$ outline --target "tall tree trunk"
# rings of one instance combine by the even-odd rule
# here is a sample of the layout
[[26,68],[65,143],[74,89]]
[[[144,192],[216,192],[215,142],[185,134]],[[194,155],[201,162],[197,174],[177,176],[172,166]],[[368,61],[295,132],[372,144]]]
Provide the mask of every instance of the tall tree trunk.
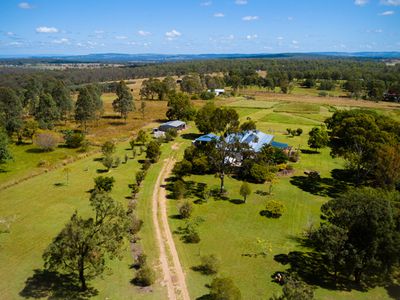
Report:
[[84,264],[83,260],[84,258],[82,257],[79,262],[79,279],[81,283],[81,289],[82,291],[86,291],[87,289],[86,280],[84,274]]
[[220,189],[220,194],[223,194],[224,190],[224,176],[225,176],[223,172],[220,174],[220,182],[221,180]]

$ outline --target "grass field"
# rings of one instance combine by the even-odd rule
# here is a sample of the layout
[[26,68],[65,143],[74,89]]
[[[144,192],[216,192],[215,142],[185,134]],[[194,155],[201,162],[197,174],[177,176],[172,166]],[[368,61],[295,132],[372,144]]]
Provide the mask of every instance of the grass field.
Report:
[[[330,158],[329,149],[323,149],[320,154],[302,154],[300,162],[294,164],[296,178],[281,177],[274,186],[272,196],[267,196],[254,192],[267,190],[267,185],[252,185],[253,192],[246,204],[240,204],[239,190],[240,182],[233,178],[226,179],[229,200],[210,200],[206,203],[195,204],[194,216],[200,216],[205,220],[199,227],[201,242],[193,245],[183,243],[178,234],[174,235],[178,252],[187,276],[187,282],[192,298],[200,297],[208,292],[206,286],[212,279],[192,270],[200,261],[200,255],[216,254],[222,261],[221,274],[232,277],[242,292],[243,299],[265,299],[282,288],[271,281],[271,275],[276,271],[282,271],[289,267],[274,260],[274,255],[306,250],[296,240],[310,222],[319,222],[319,208],[341,185],[331,178],[331,170],[343,168],[343,161]],[[93,178],[102,167],[101,163],[95,160],[96,155],[68,164],[70,182],[66,185],[66,177],[63,166],[0,191],[0,217],[12,220],[10,233],[0,234],[0,299],[47,298],[50,288],[43,285],[44,276],[39,276],[43,266],[41,255],[54,236],[58,233],[76,209],[84,215],[90,214],[87,190],[93,187]],[[286,95],[263,92],[250,101],[242,97],[215,100],[217,105],[225,105],[237,109],[242,122],[249,118],[256,121],[258,129],[276,135],[274,140],[307,150],[307,134],[313,126],[317,126],[337,108],[367,107],[400,120],[399,105],[391,103],[378,103],[336,98],[327,98],[299,95]],[[141,290],[130,283],[135,271],[129,268],[133,260],[127,244],[123,259],[109,262],[110,270],[89,284],[98,290],[97,299],[166,299],[165,291],[159,281],[149,290]],[[114,94],[104,94],[106,113],[98,126],[90,129],[89,138],[96,144],[111,138],[126,139],[143,126],[148,128],[154,126],[158,120],[165,117],[166,101],[146,101],[148,113],[143,120],[138,112],[133,113],[125,124],[112,112],[111,105]],[[44,170],[37,167],[39,160],[47,160],[51,166],[77,156],[76,150],[61,148],[49,153],[37,153],[33,145],[11,146],[15,159],[4,165],[0,177],[0,185]],[[170,156],[173,151],[170,144],[164,144],[162,158],[150,168],[139,195],[138,212],[144,223],[140,236],[140,244],[159,275],[161,271],[157,265],[158,250],[155,244],[151,214],[151,199],[156,179],[162,167],[163,159]],[[396,299],[399,295],[389,294],[385,288],[376,288],[364,293],[356,290],[338,291],[317,287],[316,293],[317,299]],[[130,194],[128,184],[132,182],[139,165],[137,160],[130,159],[127,164],[122,164],[108,174],[115,177],[116,181],[112,196],[117,200],[127,204],[125,197]],[[312,169],[318,170],[324,180],[317,193],[309,193],[300,182],[303,171]],[[260,215],[268,198],[283,201],[287,210],[280,219],[268,219]],[[195,184],[206,183],[209,187],[218,186],[219,180],[213,176],[192,176],[185,179]],[[171,230],[183,225],[183,221],[172,217],[177,214],[177,202],[171,199],[168,204]],[[290,137],[284,133],[288,127],[304,129],[301,137]],[[130,152],[127,141],[118,143],[118,154],[121,158]],[[175,141],[181,144],[180,151],[173,153],[181,157],[190,140],[180,137]],[[65,286],[55,284],[57,297],[67,290]],[[269,251],[266,257],[253,255],[265,250],[266,245]],[[185,133],[196,132],[194,124],[190,123],[190,127]],[[194,101],[196,106],[204,105],[204,101]],[[192,201],[198,200],[193,194],[187,197]]]

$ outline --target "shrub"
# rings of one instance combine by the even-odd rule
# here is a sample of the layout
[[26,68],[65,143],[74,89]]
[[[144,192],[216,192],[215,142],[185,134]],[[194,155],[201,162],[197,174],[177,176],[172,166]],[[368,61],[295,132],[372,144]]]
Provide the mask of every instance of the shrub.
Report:
[[135,183],[131,185],[131,194],[132,198],[135,198],[137,194],[139,191],[139,186]]
[[210,287],[210,298],[214,300],[238,300],[242,299],[240,291],[234,284],[231,278],[219,278],[217,277],[212,280]]
[[193,211],[193,206],[189,201],[185,201],[179,208],[179,212],[182,219],[185,219],[190,218],[191,215]]
[[145,160],[142,165],[142,170],[146,171],[150,168],[151,164],[152,163],[148,160]]
[[185,159],[184,159],[180,162],[176,163],[172,171],[174,175],[180,178],[191,173],[192,169],[192,163],[188,161]]
[[218,258],[214,255],[209,255],[205,256],[202,256],[201,259],[201,264],[199,268],[200,271],[204,274],[209,275],[218,273],[219,268],[220,266],[220,262]]
[[178,135],[178,131],[175,129],[173,128],[168,129],[165,133],[165,140],[166,142],[173,141]]
[[273,200],[268,200],[266,206],[265,215],[268,217],[274,218],[278,218],[282,215],[285,210],[285,208],[283,204],[281,202]]
[[79,149],[79,152],[87,152],[89,150],[90,142],[88,140],[84,139],[81,143],[81,145]]
[[113,185],[115,181],[113,177],[107,177],[99,176],[94,179],[95,185],[95,190],[109,192],[112,190],[113,186]]
[[303,129],[302,128],[298,128],[296,131],[296,135],[299,136],[303,133]]
[[295,162],[299,161],[300,157],[300,151],[298,150],[294,151],[292,151],[289,155],[289,161],[294,162]]
[[156,141],[152,141],[147,145],[146,152],[146,158],[147,158],[153,163],[157,162],[161,153],[160,146],[160,144]]
[[263,183],[267,180],[269,171],[267,167],[259,164],[253,164],[250,170],[250,174],[252,181],[256,182],[257,183]]
[[147,255],[143,253],[141,253],[137,256],[136,260],[136,264],[138,268],[143,268],[141,267],[146,266],[147,259]]
[[140,186],[141,183],[144,179],[146,175],[146,171],[141,170],[137,172],[135,177],[137,185]]
[[114,143],[111,141],[106,141],[102,146],[102,148],[101,149],[104,156],[109,156],[115,152],[116,151],[116,147]]
[[155,280],[155,275],[154,271],[148,266],[146,265],[144,266],[138,270],[136,275],[135,282],[137,285],[144,286],[149,286],[153,284]]
[[187,233],[185,234],[184,239],[186,243],[199,243],[200,241],[200,237],[198,231],[196,229],[192,228],[193,229],[189,229]]
[[41,150],[46,151],[53,151],[56,147],[59,141],[59,138],[54,133],[48,132],[44,132],[36,135],[34,142]]
[[113,167],[116,168],[120,165],[121,161],[120,157],[115,157]]
[[39,161],[37,165],[39,167],[46,167],[50,166],[50,164],[47,160],[43,160],[43,159]]
[[112,156],[110,155],[105,156],[102,160],[102,164],[106,167],[107,171],[109,171],[113,165],[114,160]]
[[191,100],[198,100],[199,99],[199,95],[195,94],[194,93],[191,97]]
[[85,137],[83,133],[75,132],[71,131],[67,131],[64,136],[65,144],[68,148],[77,148],[81,147],[82,143],[85,139]]
[[201,93],[200,94],[200,99],[205,100],[210,100],[215,98],[215,93],[210,91],[211,92],[205,91]]
[[186,189],[185,184],[182,180],[178,180],[176,181],[175,181],[172,187],[172,191],[173,197],[174,199],[178,199],[178,200],[183,198],[186,192]]
[[193,159],[192,166],[192,172],[196,174],[205,174],[210,171],[210,163],[207,157],[208,156],[203,155],[203,156]]
[[143,221],[136,216],[136,214],[132,214],[131,217],[131,221],[130,232],[132,235],[136,235],[141,229],[143,224]]
[[318,96],[323,97],[327,97],[328,95],[329,94],[325,91],[320,91],[318,94]]

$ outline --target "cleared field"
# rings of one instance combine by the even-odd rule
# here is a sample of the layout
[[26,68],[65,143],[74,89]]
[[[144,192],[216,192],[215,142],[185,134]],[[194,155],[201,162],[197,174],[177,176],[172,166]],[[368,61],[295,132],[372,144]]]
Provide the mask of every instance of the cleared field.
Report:
[[266,108],[266,109],[274,107],[278,102],[260,101],[253,100],[249,100],[243,99],[244,100],[239,100],[228,104],[226,105],[225,106],[237,108],[247,108],[258,109],[262,109]]

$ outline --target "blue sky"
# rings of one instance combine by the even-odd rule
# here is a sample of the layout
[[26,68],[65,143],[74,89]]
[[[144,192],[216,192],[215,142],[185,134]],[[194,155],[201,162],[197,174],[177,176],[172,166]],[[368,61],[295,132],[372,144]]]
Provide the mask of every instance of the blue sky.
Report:
[[168,54],[187,53],[266,53],[328,51],[400,51],[400,0],[198,0],[28,0],[24,1],[0,0],[0,55],[31,54],[79,54],[112,52],[125,53],[164,53]]

